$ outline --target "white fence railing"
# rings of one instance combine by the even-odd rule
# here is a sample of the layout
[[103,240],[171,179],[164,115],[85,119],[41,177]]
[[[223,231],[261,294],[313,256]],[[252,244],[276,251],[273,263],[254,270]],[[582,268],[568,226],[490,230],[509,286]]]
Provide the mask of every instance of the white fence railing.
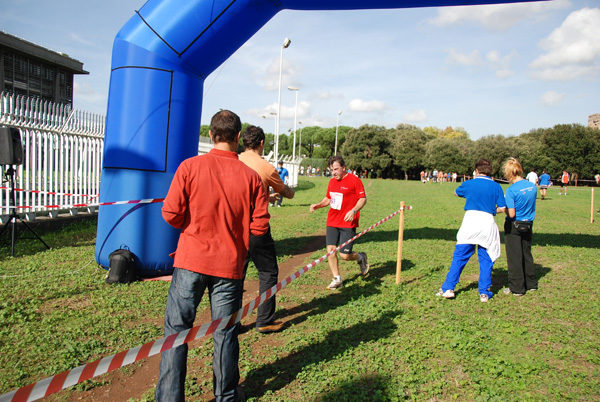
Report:
[[[79,209],[73,204],[90,204],[98,202],[98,198],[104,141],[105,119],[103,115],[76,110],[68,106],[12,94],[0,93],[0,125],[18,128],[20,132],[23,151],[23,164],[15,167],[16,206],[25,208],[18,208],[17,212],[30,220],[42,215],[57,217],[59,213],[76,214]],[[2,173],[2,185],[0,191],[0,224],[7,223],[11,212],[10,185],[5,174],[10,166],[0,166]],[[289,186],[296,187],[298,182],[298,170],[301,158],[294,160],[289,156],[280,156],[289,172]],[[199,143],[199,154],[208,152],[212,147],[212,142],[202,137]],[[265,158],[276,166],[271,153]]]
[[[82,111],[74,110],[67,106],[11,94],[1,93],[0,98],[0,125],[14,127],[20,129],[23,152],[23,163],[15,168],[15,188],[22,191],[16,191],[16,206],[29,207],[16,210],[30,220],[41,214],[46,213],[54,218],[60,212],[76,213],[78,209],[70,206],[76,204],[97,203],[103,150],[104,116]],[[0,220],[5,223],[10,213],[10,190],[6,188],[1,190],[0,203]],[[8,166],[2,166],[3,187],[10,187],[5,176]],[[61,208],[49,208],[48,205],[57,205]]]

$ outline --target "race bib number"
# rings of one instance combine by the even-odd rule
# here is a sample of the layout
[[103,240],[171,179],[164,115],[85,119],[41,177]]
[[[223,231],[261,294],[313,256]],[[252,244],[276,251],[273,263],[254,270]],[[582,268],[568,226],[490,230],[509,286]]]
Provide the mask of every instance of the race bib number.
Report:
[[330,192],[331,198],[330,207],[333,209],[337,210],[341,210],[343,198],[343,194],[341,193],[334,192]]

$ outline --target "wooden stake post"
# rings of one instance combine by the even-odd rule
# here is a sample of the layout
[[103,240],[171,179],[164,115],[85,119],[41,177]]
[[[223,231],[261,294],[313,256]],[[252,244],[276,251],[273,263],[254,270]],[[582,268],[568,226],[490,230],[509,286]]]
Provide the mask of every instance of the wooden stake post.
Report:
[[402,252],[403,240],[404,222],[405,202],[401,201],[400,212],[399,226],[398,243],[397,265],[396,278],[396,284],[400,283],[401,268],[402,262]]
[[591,215],[590,222],[593,223],[594,223],[594,188],[592,188],[591,191]]

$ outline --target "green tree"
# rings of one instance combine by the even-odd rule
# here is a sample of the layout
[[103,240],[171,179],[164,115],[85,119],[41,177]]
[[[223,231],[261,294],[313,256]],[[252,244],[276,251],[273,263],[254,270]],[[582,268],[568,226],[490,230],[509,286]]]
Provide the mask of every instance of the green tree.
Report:
[[436,169],[441,170],[444,172],[456,172],[460,174],[471,174],[473,163],[469,161],[468,145],[460,141],[452,140],[444,138],[437,138],[427,142],[425,149],[425,165],[429,170]]
[[388,177],[392,171],[392,157],[389,153],[391,145],[391,140],[394,134],[395,130],[386,128],[382,126],[368,125],[364,125],[356,129],[350,130],[346,136],[345,142],[341,150],[342,155],[348,167],[360,171],[368,171],[373,170],[381,177]]
[[492,166],[492,176],[499,177],[503,177],[503,173],[501,171],[502,166],[507,159],[512,156],[510,144],[506,137],[499,135],[491,135],[489,136],[483,137],[475,141],[473,145],[472,156],[472,163],[479,159],[483,158],[489,160]]
[[390,155],[392,156],[394,168],[398,170],[394,174],[399,177],[402,172],[407,181],[409,176],[418,176],[420,171],[425,168],[425,151],[427,142],[433,140],[435,136],[427,133],[421,129],[413,125],[403,124],[399,124],[396,129],[391,141]]
[[579,124],[563,124],[544,131],[541,137],[541,141],[544,147],[544,151],[550,160],[549,169],[550,173],[553,177],[557,177],[564,169],[571,173],[577,173],[580,179],[592,179],[594,175],[600,170],[600,130],[593,128],[583,126]]

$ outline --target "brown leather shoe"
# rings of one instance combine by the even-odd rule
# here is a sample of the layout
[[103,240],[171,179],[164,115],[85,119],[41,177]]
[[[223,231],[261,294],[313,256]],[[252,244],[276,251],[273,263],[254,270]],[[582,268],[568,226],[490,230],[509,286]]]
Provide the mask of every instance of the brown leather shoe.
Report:
[[277,332],[283,329],[285,323],[277,322],[272,323],[272,324],[260,327],[257,327],[257,331],[261,333],[270,333]]

